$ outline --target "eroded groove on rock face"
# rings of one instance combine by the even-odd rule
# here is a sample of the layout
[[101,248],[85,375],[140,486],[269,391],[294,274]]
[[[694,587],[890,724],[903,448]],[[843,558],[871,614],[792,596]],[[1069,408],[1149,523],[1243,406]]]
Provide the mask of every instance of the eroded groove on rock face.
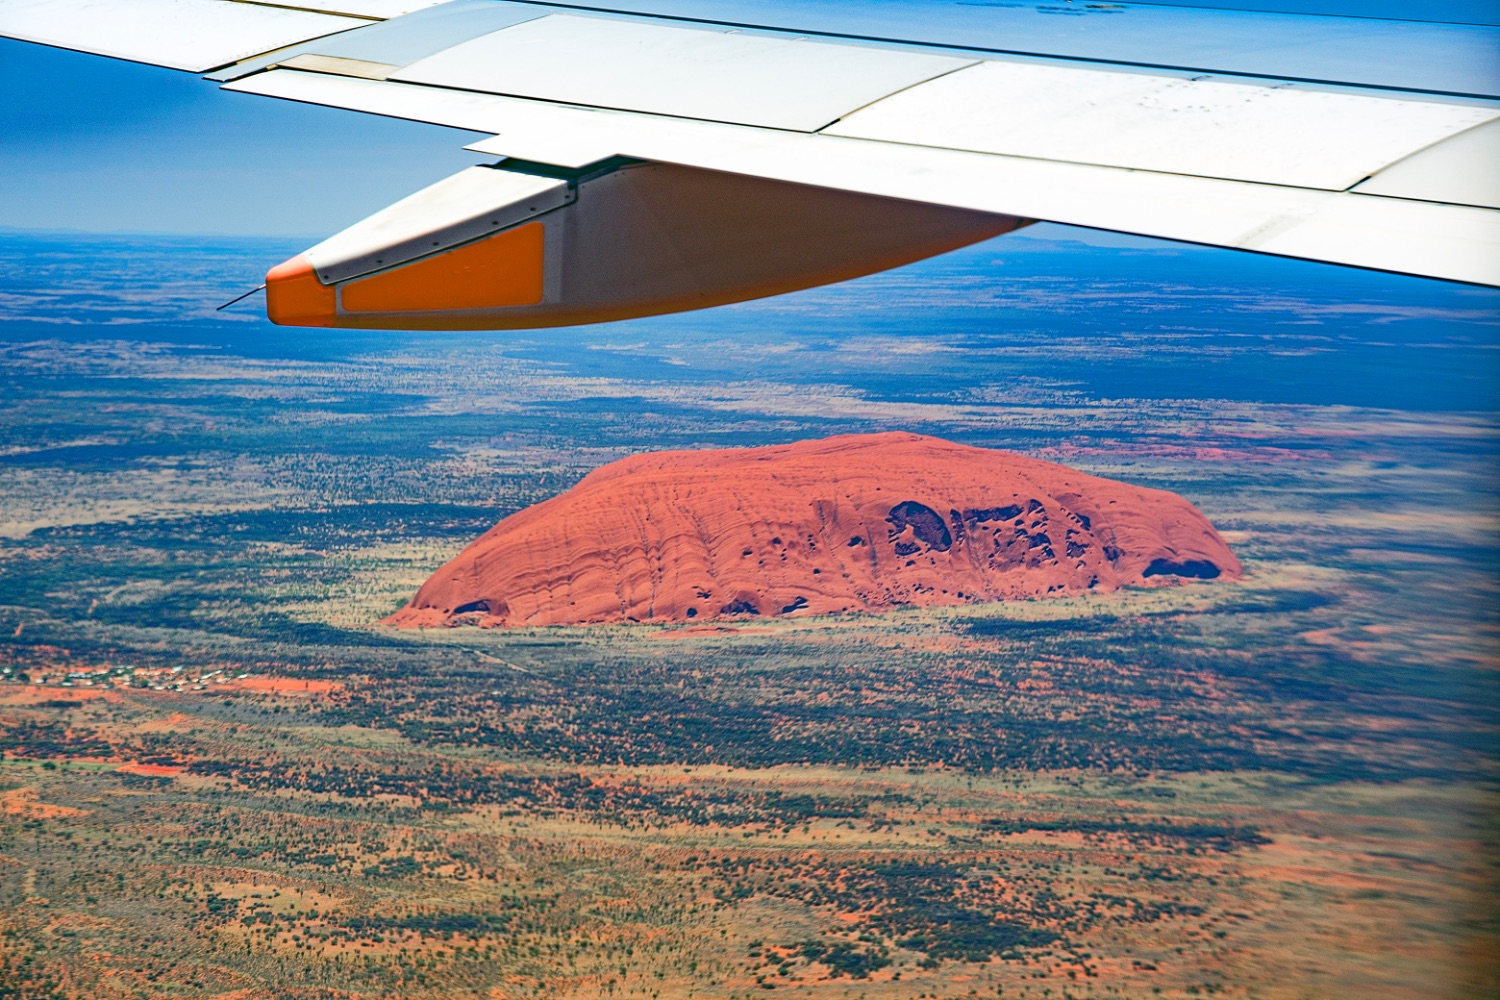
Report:
[[1180,496],[1084,474],[1054,463],[904,432],[839,437],[764,448],[641,454],[597,469],[567,493],[508,517],[432,576],[407,606],[386,621],[401,626],[453,625],[522,626],[634,621],[698,621],[745,616],[807,615],[1035,597],[1193,579],[1237,579],[1242,566],[1205,517]]
[[[893,527],[890,535],[894,538],[903,535],[909,525],[913,539],[929,550],[948,551],[952,544],[952,538],[941,516],[936,511],[918,502],[909,500],[898,504],[892,508],[886,519]],[[898,552],[902,543],[897,543]],[[922,550],[914,547],[912,551]]]

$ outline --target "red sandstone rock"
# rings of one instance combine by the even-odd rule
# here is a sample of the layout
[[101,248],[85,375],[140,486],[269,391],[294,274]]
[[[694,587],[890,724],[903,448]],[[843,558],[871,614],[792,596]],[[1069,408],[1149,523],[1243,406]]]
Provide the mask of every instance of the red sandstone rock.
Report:
[[1174,577],[1239,578],[1242,566],[1200,511],[1172,493],[1090,476],[1057,464],[907,433],[839,437],[752,449],[648,453],[603,466],[564,494],[506,518],[431,577],[408,606],[386,620],[401,627],[456,624],[528,626],[602,622],[703,620],[732,615],[801,615],[1024,598],[1159,583]]

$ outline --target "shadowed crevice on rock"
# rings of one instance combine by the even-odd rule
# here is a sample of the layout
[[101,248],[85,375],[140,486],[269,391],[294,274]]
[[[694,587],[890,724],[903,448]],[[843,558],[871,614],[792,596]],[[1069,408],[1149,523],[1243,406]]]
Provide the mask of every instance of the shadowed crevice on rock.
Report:
[[952,537],[940,515],[930,507],[915,501],[903,501],[892,508],[886,519],[893,527],[890,535],[897,538],[909,525],[915,538],[929,549],[948,551],[952,545]]
[[1220,575],[1220,569],[1208,560],[1186,560],[1178,563],[1168,559],[1159,558],[1152,561],[1142,573],[1143,578],[1167,575],[1206,580],[1217,579]]

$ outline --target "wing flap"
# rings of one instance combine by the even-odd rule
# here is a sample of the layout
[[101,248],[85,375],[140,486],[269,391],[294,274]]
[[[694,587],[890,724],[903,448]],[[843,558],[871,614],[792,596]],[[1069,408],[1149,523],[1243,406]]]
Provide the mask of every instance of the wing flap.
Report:
[[[1235,74],[1407,90],[1500,96],[1500,28],[1485,24],[1431,23],[1419,19],[1385,20],[1352,4],[1342,4],[1353,16],[1328,16],[1235,9],[1206,9],[1155,2],[1020,2],[1016,0],[966,0],[944,3],[816,0],[598,0],[589,7],[661,18],[686,18],[749,29],[773,29],[825,38],[847,38],[962,49],[971,52],[1025,54],[1090,62],[1182,69],[1197,73]],[[1455,21],[1458,8],[1432,3],[1405,5],[1409,12],[1425,10],[1436,20]]]
[[1199,76],[1122,72],[1086,67],[993,60],[903,90],[854,113],[823,131],[841,136],[1285,185],[1344,190],[1412,152],[1500,116],[1495,105],[1432,101],[1379,93],[1360,93]]
[[683,27],[553,13],[465,42],[410,65],[392,76],[397,81],[583,105],[801,131],[815,131],[851,111],[894,92],[975,63],[973,59],[720,30],[701,26]]
[[400,17],[444,3],[447,0],[289,0],[287,6],[380,20]]
[[1500,122],[1490,122],[1419,151],[1379,172],[1353,189],[1359,193],[1463,204],[1500,210]]
[[491,32],[543,16],[548,12],[546,8],[487,0],[450,0],[440,4],[384,22],[370,22],[359,30],[347,32],[296,45],[289,49],[246,61],[211,75],[210,79],[224,82],[252,74],[300,55],[357,60],[403,68],[436,53]]
[[265,52],[372,23],[364,18],[221,0],[132,0],[128,4],[103,0],[0,0],[0,36],[186,71],[204,72]]

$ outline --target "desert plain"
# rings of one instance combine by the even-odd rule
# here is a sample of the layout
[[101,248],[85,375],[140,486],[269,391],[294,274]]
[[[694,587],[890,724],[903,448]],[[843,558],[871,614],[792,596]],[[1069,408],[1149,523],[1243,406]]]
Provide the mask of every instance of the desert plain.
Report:
[[[6,233],[0,254],[0,997],[641,998],[1486,997],[1496,992],[1496,301],[1494,292],[1155,244],[1097,248],[1054,228],[830,289],[705,313],[574,331],[448,335],[281,332],[246,311],[212,312],[274,246],[253,241],[130,240]],[[505,515],[563,492],[599,466],[643,450],[748,446],[895,429],[1010,450],[1185,497],[1215,524],[1244,567],[1242,579],[853,615],[749,615],[700,623],[400,630],[381,625],[441,566]]]

